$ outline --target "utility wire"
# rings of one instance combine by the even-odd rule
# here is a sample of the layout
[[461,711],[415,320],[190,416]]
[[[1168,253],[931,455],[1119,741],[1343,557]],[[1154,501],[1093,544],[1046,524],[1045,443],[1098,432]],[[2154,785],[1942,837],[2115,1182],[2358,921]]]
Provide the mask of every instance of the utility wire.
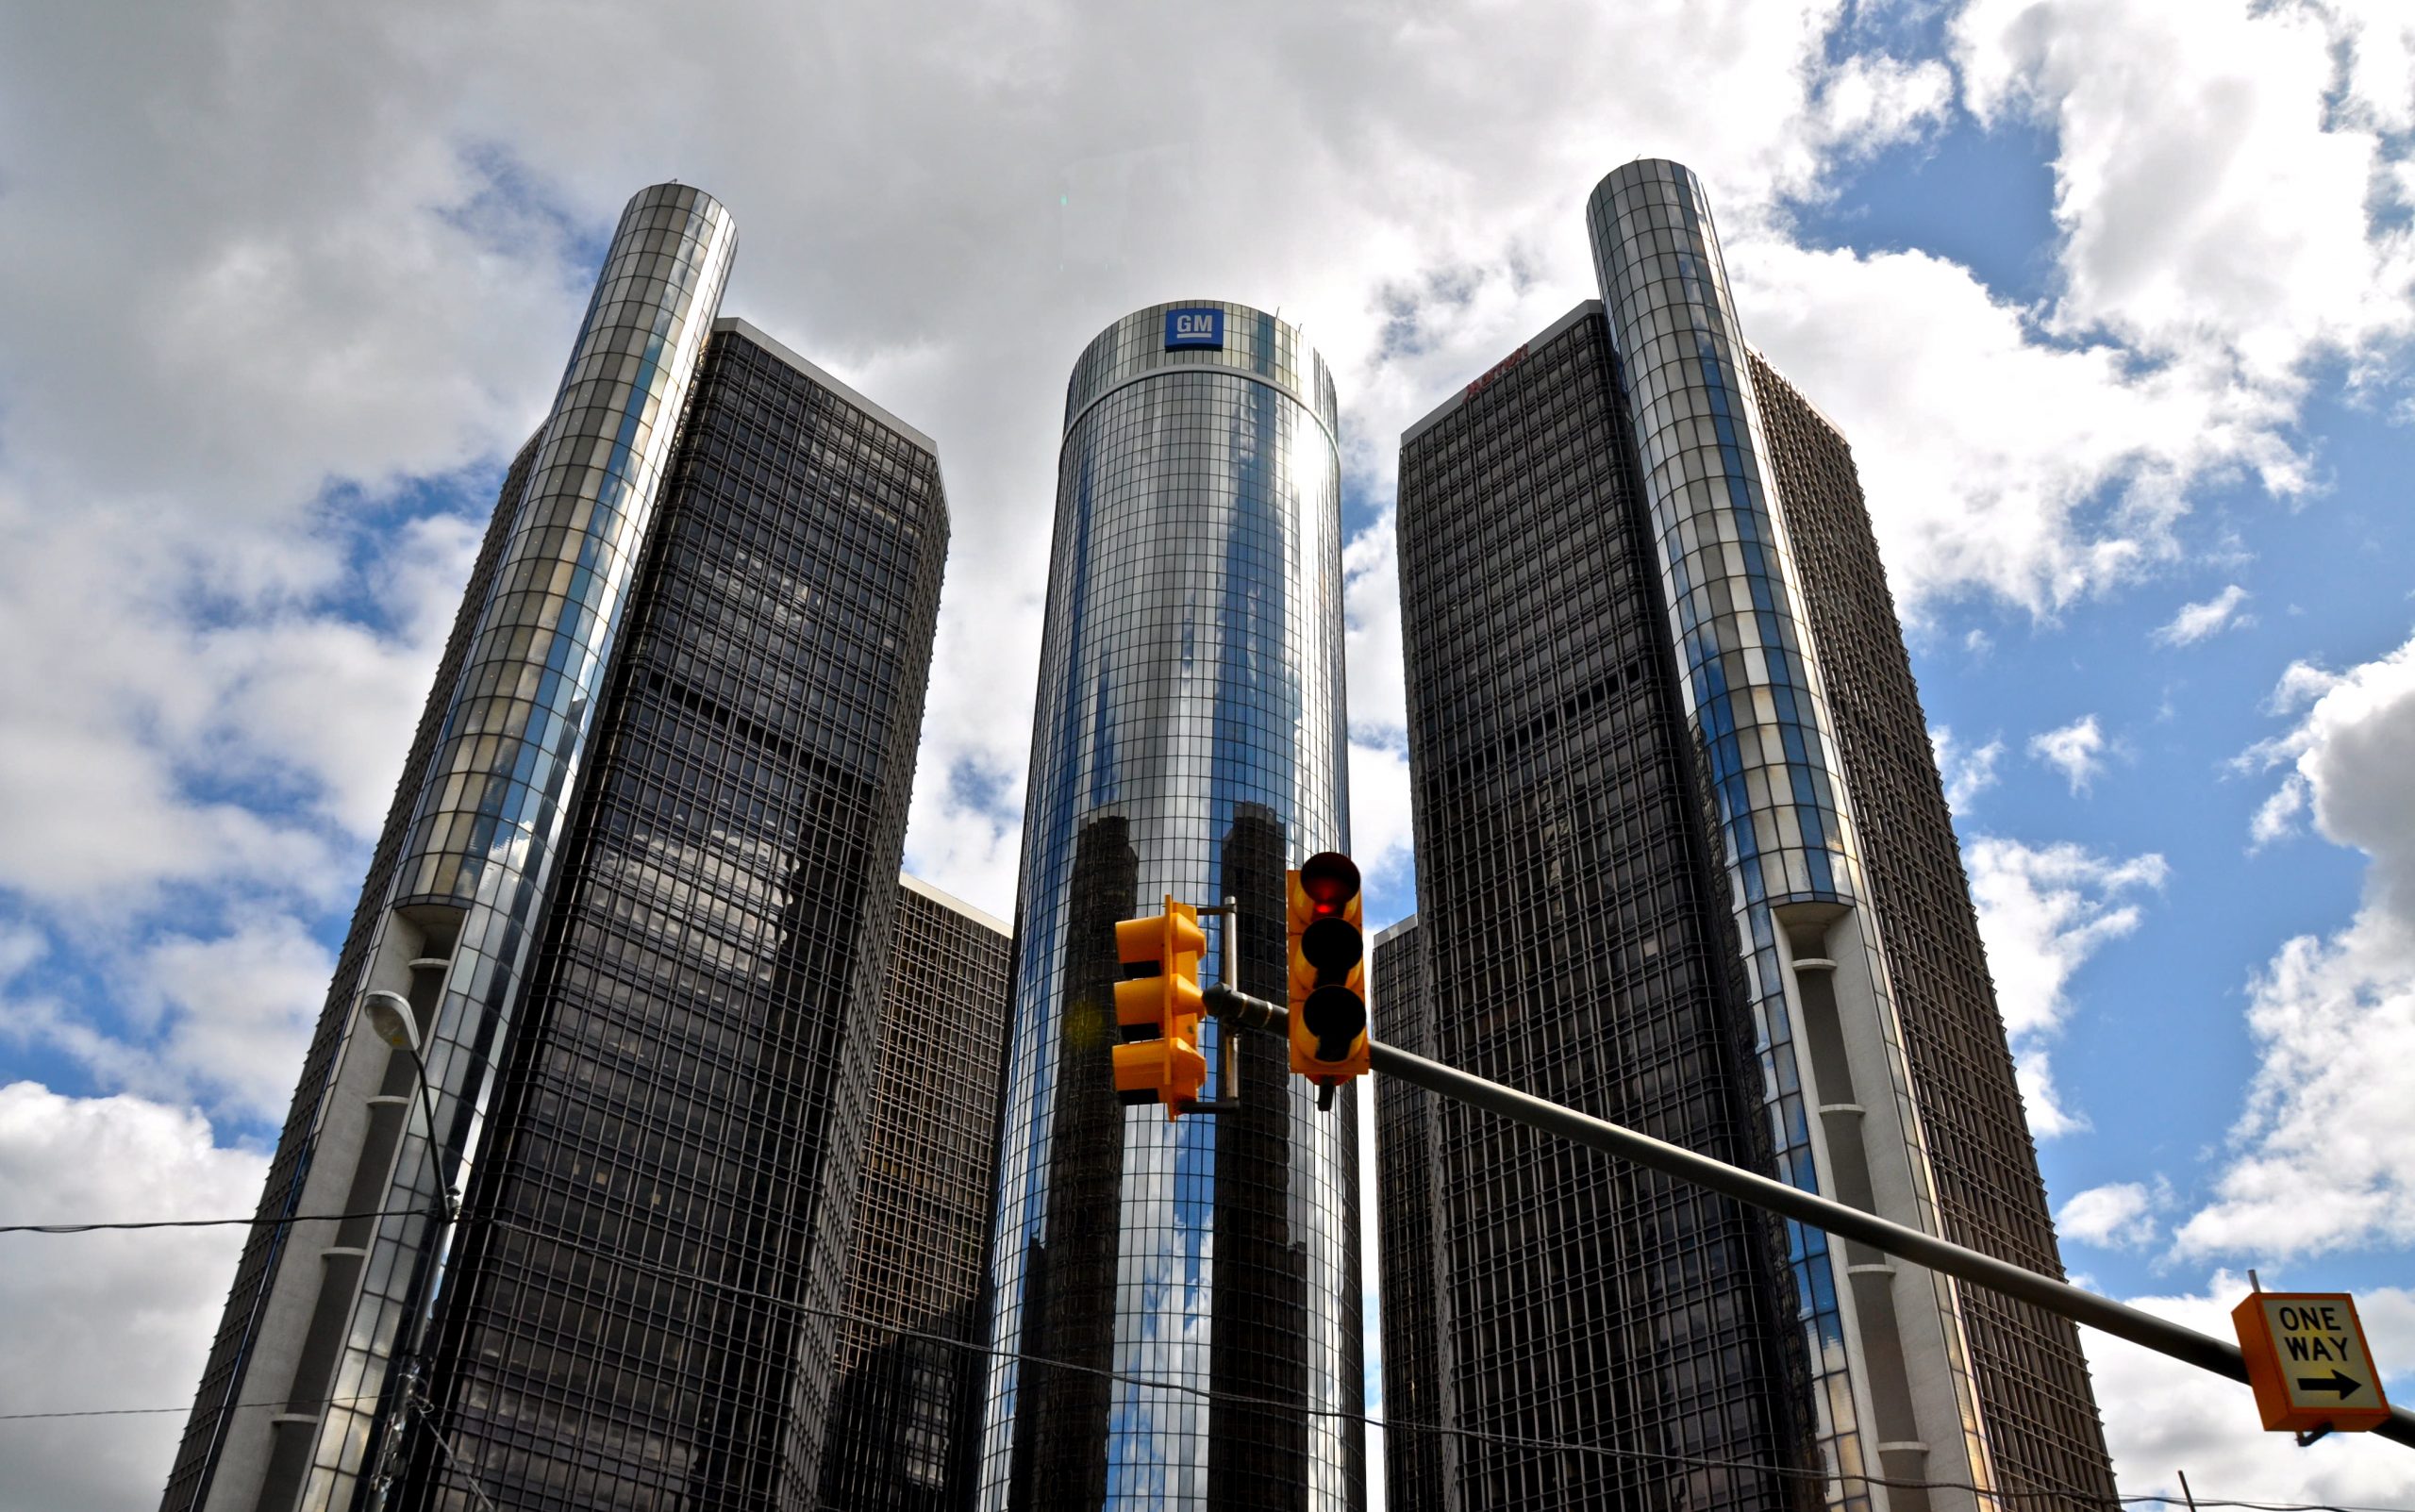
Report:
[[23,1233],[47,1235],[69,1235],[93,1232],[241,1226],[258,1227],[277,1226],[314,1221],[341,1221],[349,1220],[421,1214],[433,1217],[441,1216],[438,1209],[405,1207],[336,1214],[110,1222],[0,1225],[0,1234]]
[[[898,1325],[841,1308],[826,1308],[614,1253],[496,1214],[493,1223],[594,1257],[603,1264],[621,1265],[675,1282],[693,1283],[815,1316],[862,1324],[891,1335],[918,1339],[965,1353],[1095,1376],[1119,1383],[1218,1402],[1348,1421],[1387,1431],[1426,1432],[1520,1448],[1567,1450],[1616,1458],[1650,1461],[1693,1468],[1739,1470],[1825,1483],[1832,1479],[1899,1488],[1962,1490],[1999,1503],[2055,1499],[2115,1507],[2137,1504],[2180,1504],[2181,1498],[2147,1493],[2118,1495],[2110,1499],[2070,1487],[2023,1491],[1999,1490],[1963,1483],[1840,1473],[1755,1461],[1623,1449],[1559,1439],[1532,1438],[1451,1425],[1391,1422],[1358,1412],[1232,1392],[1010,1351]],[[2326,1504],[2272,1504],[2223,1501],[2200,1495],[2196,1505],[2233,1507],[2265,1512],[2415,1512],[2404,1507],[2343,1507]]]
[[[195,1404],[189,1403],[178,1406],[90,1409],[64,1411],[0,1413],[0,1421],[52,1420],[191,1413]],[[222,1409],[228,1411],[264,1407],[287,1408],[308,1407],[372,1400],[375,1392],[351,1396],[298,1401],[259,1401],[232,1404]]]
[[475,1474],[455,1452],[448,1438],[428,1409],[428,1400],[415,1390],[409,1400],[410,1409],[423,1422],[447,1464],[458,1472],[484,1512],[497,1512],[495,1504],[486,1494]]
[[[824,1307],[619,1254],[504,1217],[464,1212],[457,1222],[483,1221],[674,1282],[702,1286],[832,1321],[851,1322],[965,1353],[1104,1378],[1116,1383],[1219,1402],[1357,1423],[1385,1432],[1435,1434],[1513,1448],[1563,1451],[1698,1469],[1735,1470],[1826,1483],[1829,1479],[1898,1488],[1963,1491],[1999,1504],[2057,1498],[2107,1506],[2187,1504],[2180,1496],[2130,1492],[2108,1499],[2072,1487],[2015,1491],[1979,1487],[1971,1483],[1851,1474],[1756,1461],[1628,1449],[1561,1439],[1532,1437],[1438,1423],[1419,1423],[1240,1393],[1010,1351],[894,1324],[846,1309]],[[280,1224],[431,1212],[423,1208],[398,1208],[349,1214],[111,1223],[0,1226],[0,1233],[70,1234],[108,1230]],[[2193,1504],[2249,1512],[2415,1512],[2415,1508],[2357,1504],[2260,1502],[2197,1495]],[[76,1412],[0,1414],[0,1421],[190,1412],[190,1406],[98,1409]],[[426,1422],[448,1461],[462,1468],[421,1397],[409,1405]],[[233,1408],[318,1404],[239,1403]],[[470,1487],[484,1506],[493,1506],[474,1481]]]

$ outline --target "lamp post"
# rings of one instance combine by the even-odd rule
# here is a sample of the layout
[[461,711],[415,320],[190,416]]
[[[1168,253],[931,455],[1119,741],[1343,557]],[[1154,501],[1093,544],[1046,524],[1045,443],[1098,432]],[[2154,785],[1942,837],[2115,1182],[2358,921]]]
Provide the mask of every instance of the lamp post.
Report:
[[[373,990],[364,994],[359,1011],[373,1033],[389,1046],[409,1054],[417,1097],[425,1120],[427,1149],[442,1204],[426,1249],[427,1267],[425,1286],[433,1285],[433,1268],[450,1226],[458,1215],[458,1198],[443,1176],[436,1120],[416,1015],[407,998],[391,990]],[[394,1417],[417,1410],[426,1308],[424,1290],[408,1312],[402,1399],[385,1423],[376,1478],[378,1505],[383,1505],[392,1482],[404,1435]]]

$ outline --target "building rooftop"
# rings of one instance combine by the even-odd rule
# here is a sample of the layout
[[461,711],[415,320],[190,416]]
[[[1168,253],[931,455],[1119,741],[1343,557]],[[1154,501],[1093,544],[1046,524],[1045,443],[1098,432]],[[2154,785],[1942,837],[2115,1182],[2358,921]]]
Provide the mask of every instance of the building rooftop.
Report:
[[713,332],[732,331],[767,351],[820,385],[829,389],[918,443],[936,457],[936,442],[924,431],[907,423],[742,318],[724,316],[714,321]]

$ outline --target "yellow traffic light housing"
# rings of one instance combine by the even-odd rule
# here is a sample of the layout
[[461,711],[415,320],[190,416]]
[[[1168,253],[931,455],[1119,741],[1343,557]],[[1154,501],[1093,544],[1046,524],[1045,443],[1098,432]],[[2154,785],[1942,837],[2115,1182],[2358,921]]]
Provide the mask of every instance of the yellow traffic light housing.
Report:
[[1334,851],[1310,856],[1299,870],[1288,872],[1290,955],[1290,1034],[1291,1069],[1325,1089],[1319,1105],[1329,1104],[1331,1088],[1369,1071],[1368,1027],[1359,872],[1349,857]]
[[1163,913],[1117,922],[1118,957],[1126,965],[1157,964],[1158,974],[1117,982],[1114,992],[1119,1025],[1126,1041],[1112,1048],[1113,1072],[1119,1099],[1126,1105],[1162,1103],[1172,1120],[1201,1096],[1208,1067],[1199,1044],[1200,1025],[1205,1009],[1198,975],[1206,940],[1195,908],[1166,895]]

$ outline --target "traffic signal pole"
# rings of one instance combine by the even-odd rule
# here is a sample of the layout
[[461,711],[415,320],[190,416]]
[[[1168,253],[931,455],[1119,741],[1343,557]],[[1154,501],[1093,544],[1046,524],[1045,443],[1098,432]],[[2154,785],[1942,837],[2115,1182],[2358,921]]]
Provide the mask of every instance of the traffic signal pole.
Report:
[[[1652,1169],[1973,1284],[2013,1297],[2216,1374],[2245,1384],[2250,1378],[2240,1348],[2065,1282],[1624,1127],[1551,1103],[1422,1056],[1370,1040],[1371,1070]],[[1203,993],[1208,1009],[1227,1023],[1288,1034],[1288,1009],[1219,983]],[[2389,1420],[2371,1430],[2378,1436],[2415,1448],[2415,1412],[2393,1405]]]

